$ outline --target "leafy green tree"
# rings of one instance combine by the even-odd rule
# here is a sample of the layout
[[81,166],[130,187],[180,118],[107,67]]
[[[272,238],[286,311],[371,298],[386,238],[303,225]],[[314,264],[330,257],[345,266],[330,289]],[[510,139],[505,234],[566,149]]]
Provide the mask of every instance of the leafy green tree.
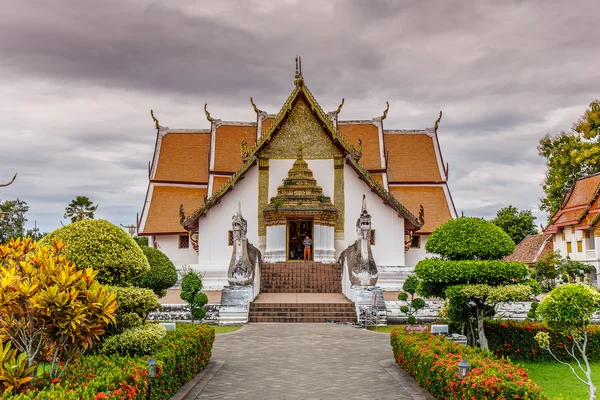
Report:
[[150,271],[138,278],[136,284],[141,287],[152,289],[158,297],[163,297],[167,294],[167,289],[176,284],[178,277],[176,268],[172,261],[162,252],[160,250],[146,246],[141,246],[142,250],[148,261],[150,266]]
[[588,327],[595,312],[600,311],[600,293],[593,287],[582,284],[568,284],[554,289],[542,300],[537,312],[541,319],[548,324],[550,328],[561,332],[571,337],[573,341],[572,345],[564,347],[565,351],[576,361],[576,365],[561,360],[554,355],[551,348],[550,335],[546,332],[539,332],[535,337],[540,346],[548,351],[556,361],[568,367],[578,380],[588,386],[589,400],[596,400],[596,387],[592,380],[590,365],[587,358],[588,334]]
[[81,221],[87,219],[94,219],[94,213],[97,209],[99,205],[94,205],[92,201],[88,197],[84,196],[78,196],[66,207],[64,217],[65,219],[70,218],[72,222],[76,222]]
[[571,132],[562,132],[555,136],[547,135],[539,141],[538,153],[546,159],[547,170],[545,179],[542,185],[545,195],[541,200],[541,209],[553,214],[558,210],[565,196],[576,180],[591,174],[600,172],[600,147],[598,142],[600,137],[600,102],[596,99],[578,121],[574,123]]
[[149,244],[148,237],[144,236],[134,236],[133,238],[136,243],[140,246],[148,246]]
[[25,236],[25,225],[27,221],[26,214],[29,209],[29,207],[26,202],[17,198],[16,200],[8,200],[0,203],[0,243],[6,243],[12,238],[22,237]]
[[193,324],[195,320],[202,320],[206,314],[206,311],[203,307],[209,302],[206,294],[201,292],[203,287],[202,278],[200,272],[189,269],[184,272],[182,278],[180,296],[183,300],[187,302],[190,307],[190,311]]
[[537,280],[541,287],[550,291],[555,287],[557,278],[561,275],[559,266],[561,261],[560,253],[555,252],[547,254],[538,260],[534,265],[534,270],[533,277]]
[[[398,294],[397,299],[406,303],[400,307],[400,311],[408,316],[408,324],[412,325],[416,323],[416,315],[418,311],[424,308],[426,304],[422,298],[414,298],[420,281],[416,275],[410,275],[403,284],[403,291]],[[410,296],[410,302],[409,299],[409,294]]]
[[488,344],[484,329],[484,320],[495,315],[496,305],[501,302],[509,302],[527,300],[540,291],[537,282],[529,280],[529,267],[521,263],[504,262],[499,259],[511,253],[514,248],[514,243],[504,231],[490,222],[475,218],[460,218],[446,222],[438,227],[430,236],[426,244],[427,253],[438,254],[441,258],[428,258],[420,261],[415,268],[415,273],[421,280],[417,292],[424,297],[436,297],[448,299],[447,315],[452,322],[460,324],[472,344],[478,342],[481,349],[488,349]]
[[523,210],[521,211],[511,205],[507,206],[497,211],[496,217],[491,222],[505,231],[511,238],[515,244],[520,243],[527,235],[535,235],[537,232],[537,228],[535,222],[535,218],[530,210]]

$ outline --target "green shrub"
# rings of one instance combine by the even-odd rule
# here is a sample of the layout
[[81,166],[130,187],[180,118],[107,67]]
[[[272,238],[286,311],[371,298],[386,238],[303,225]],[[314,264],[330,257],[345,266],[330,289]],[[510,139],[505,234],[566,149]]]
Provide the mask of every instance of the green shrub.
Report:
[[[396,328],[391,333],[391,343],[397,364],[415,378],[416,382],[427,390],[436,398],[450,399],[515,399],[548,400],[539,387],[529,379],[525,370],[512,364],[506,359],[496,359],[489,352],[476,348],[461,345],[447,340],[443,337],[426,334],[405,335],[404,328]],[[468,361],[471,366],[471,370],[463,380],[459,380],[457,375],[458,365],[463,358]]]
[[446,259],[453,260],[472,260],[476,259],[489,260],[499,259],[513,252],[515,245],[511,238],[502,229],[490,222],[482,219],[463,217],[448,221],[435,229],[426,242],[426,251],[433,254],[437,254]]
[[121,287],[113,286],[109,288],[116,293],[118,306],[117,313],[117,317],[122,317],[128,314],[133,313],[137,314],[142,320],[145,320],[149,312],[156,310],[160,308],[160,304],[156,295],[152,290],[144,288],[130,287]]
[[143,246],[148,246],[149,244],[148,237],[144,236],[135,236],[137,237],[133,237],[133,239],[140,247]]
[[68,245],[65,253],[67,258],[75,263],[79,269],[93,268],[99,271],[97,278],[100,283],[119,286],[126,285],[138,276],[149,271],[149,264],[141,249],[125,231],[117,226],[105,220],[85,220],[79,222],[71,223],[52,232],[46,236],[38,243],[42,246],[50,246],[55,239],[60,239]]
[[[554,361],[553,357],[539,346],[535,339],[535,335],[539,332],[547,332],[550,336],[552,345],[551,349],[558,358],[564,361],[572,361],[566,350],[571,348],[573,343],[570,335],[549,329],[545,324],[528,321],[506,321],[488,320],[485,325],[486,333],[488,333],[489,347],[492,352],[498,356],[510,357],[511,360],[519,360],[535,362],[546,361]],[[588,337],[587,356],[590,361],[600,361],[600,326],[591,324],[588,328]]]
[[[20,400],[46,400],[115,399],[131,399],[142,400],[147,398],[148,368],[145,364],[148,357],[140,357],[95,355],[82,357],[59,382],[51,383],[48,379],[39,380],[33,390],[12,396],[6,392],[1,399]],[[151,399],[156,400],[168,400],[186,383],[208,365],[211,355],[215,334],[213,329],[205,325],[178,325],[176,330],[169,331],[159,343],[153,356],[158,364],[158,373],[153,383]]]
[[101,352],[106,355],[117,354],[121,355],[138,356],[151,354],[154,350],[157,344],[166,334],[166,330],[164,326],[156,324],[148,324],[124,330],[126,331],[112,336],[104,341]]
[[444,292],[445,288],[451,285],[462,284],[466,283],[473,284],[504,285],[528,280],[530,269],[526,264],[514,262],[507,262],[496,260],[489,260],[481,261],[469,260],[457,261],[433,259],[425,259],[418,262],[415,268],[415,272],[418,277],[423,280],[420,285],[418,290],[419,294],[428,297],[444,296]]
[[202,307],[208,303],[207,295],[201,292],[203,286],[202,281],[202,275],[197,271],[189,270],[184,273],[182,279],[180,297],[190,305],[190,311],[192,318],[192,322],[195,320],[202,320],[206,314],[206,310]]
[[139,277],[136,281],[136,285],[140,287],[151,289],[155,292],[158,297],[164,297],[166,294],[166,290],[177,282],[178,276],[175,265],[171,261],[164,253],[157,249],[145,246],[143,246],[142,250],[148,261],[150,266],[150,271],[147,273]]
[[117,316],[117,324],[120,331],[141,326],[143,322],[142,318],[137,314],[132,312],[122,315]]

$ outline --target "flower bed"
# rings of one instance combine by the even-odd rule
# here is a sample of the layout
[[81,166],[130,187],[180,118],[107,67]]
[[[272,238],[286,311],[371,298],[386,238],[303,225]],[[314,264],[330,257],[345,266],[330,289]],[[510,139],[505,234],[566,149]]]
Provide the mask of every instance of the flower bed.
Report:
[[[414,377],[417,383],[428,390],[433,396],[442,399],[527,399],[532,400],[541,399],[548,400],[539,387],[529,379],[525,370],[512,364],[506,359],[496,359],[489,353],[476,348],[465,346],[449,341],[442,337],[429,334],[405,334],[403,328],[399,327],[391,332],[391,343],[397,364]],[[471,370],[463,380],[458,379],[458,364],[463,358],[471,364]]]
[[[32,390],[12,396],[4,394],[1,399],[27,400],[32,399],[40,400],[113,399],[146,399],[148,378],[146,362],[148,357],[129,357],[93,355],[83,357],[69,371],[68,375],[63,379],[56,379],[52,382],[39,385]],[[215,334],[213,329],[205,325],[178,325],[177,329],[167,332],[166,336],[159,342],[153,356],[158,364],[158,373],[152,388],[152,400],[168,399],[182,386],[205,367],[210,360]]]
[[[486,321],[485,326],[485,330],[490,350],[494,352],[497,356],[502,356],[509,357],[513,360],[536,361],[542,361],[553,360],[552,356],[546,351],[541,349],[534,338],[539,331],[549,332],[550,336],[552,350],[557,357],[563,360],[572,360],[565,350],[565,348],[571,349],[572,343],[570,336],[551,330],[541,323],[517,321]],[[588,337],[587,356],[589,361],[600,361],[600,327],[597,325],[591,325],[588,330]]]

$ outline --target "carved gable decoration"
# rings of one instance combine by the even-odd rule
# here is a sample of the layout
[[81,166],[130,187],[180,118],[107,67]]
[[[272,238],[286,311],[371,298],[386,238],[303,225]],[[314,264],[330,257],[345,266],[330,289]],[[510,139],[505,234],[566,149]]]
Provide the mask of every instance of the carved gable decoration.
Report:
[[299,96],[285,120],[281,125],[279,130],[274,134],[270,142],[265,148],[260,151],[260,156],[265,158],[286,159],[292,159],[296,158],[298,144],[301,143],[303,150],[303,158],[308,159],[330,159],[334,157],[342,155],[332,142],[330,137],[323,129],[318,119],[314,116],[308,103],[302,96]]

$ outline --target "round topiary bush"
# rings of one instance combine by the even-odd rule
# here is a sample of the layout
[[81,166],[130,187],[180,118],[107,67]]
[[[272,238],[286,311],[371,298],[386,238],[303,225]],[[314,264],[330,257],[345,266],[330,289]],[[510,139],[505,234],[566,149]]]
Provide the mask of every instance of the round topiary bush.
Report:
[[52,244],[54,240],[61,240],[68,245],[65,253],[67,258],[75,263],[79,269],[93,268],[99,271],[97,278],[99,282],[118,286],[127,284],[140,275],[148,272],[150,268],[148,262],[141,249],[131,237],[123,230],[117,226],[105,220],[86,220],[72,223],[51,232],[40,241],[40,245],[48,246]]
[[177,282],[178,277],[176,267],[164,253],[157,249],[145,246],[142,246],[142,250],[148,261],[150,266],[150,271],[140,277],[136,281],[136,285],[145,288],[152,289],[157,296],[162,297],[166,296],[166,290]]
[[448,221],[435,229],[428,239],[425,247],[427,252],[439,255],[446,259],[453,260],[497,260],[513,252],[515,245],[511,238],[502,229],[490,222],[477,218],[464,217]]
[[126,330],[122,333],[110,337],[104,341],[101,350],[102,353],[107,355],[116,354],[123,356],[140,356],[154,353],[157,343],[166,335],[166,327],[156,324],[147,324]]

